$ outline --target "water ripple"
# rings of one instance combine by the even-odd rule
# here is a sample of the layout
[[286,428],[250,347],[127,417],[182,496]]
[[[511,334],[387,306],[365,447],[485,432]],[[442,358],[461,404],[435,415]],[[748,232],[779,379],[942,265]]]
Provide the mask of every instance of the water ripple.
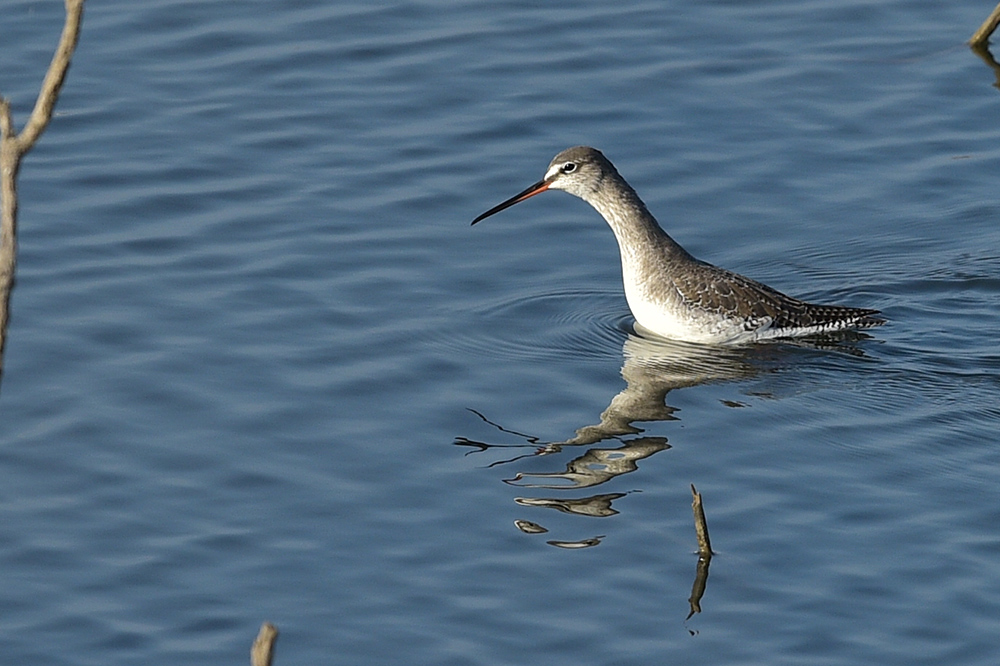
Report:
[[484,305],[477,311],[463,314],[463,320],[478,321],[479,325],[453,331],[436,341],[453,351],[470,352],[486,358],[537,360],[570,357],[580,360],[603,361],[621,358],[622,345],[632,329],[632,318],[618,292],[574,290],[529,295]]

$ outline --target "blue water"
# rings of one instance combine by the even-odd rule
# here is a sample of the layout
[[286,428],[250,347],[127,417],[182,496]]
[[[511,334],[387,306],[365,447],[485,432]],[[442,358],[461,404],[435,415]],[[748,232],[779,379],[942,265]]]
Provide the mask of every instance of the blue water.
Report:
[[[275,665],[292,664],[994,664],[1000,648],[1000,407],[1000,224],[1000,98],[992,69],[962,45],[991,7],[975,2],[625,2],[220,3],[92,1],[55,118],[20,170],[20,251],[0,397],[0,653],[9,664],[242,664],[262,620],[281,629]],[[773,344],[720,352],[645,341],[632,336],[613,236],[598,214],[573,197],[546,193],[470,229],[471,218],[537,180],[556,151],[581,142],[602,148],[676,239],[695,255],[804,298],[883,309],[888,326],[829,346]],[[24,123],[63,23],[61,2],[10,0],[0,28],[0,89]],[[699,612],[688,617],[697,564],[690,484],[701,491],[715,551]],[[526,534],[515,519],[549,530]]]

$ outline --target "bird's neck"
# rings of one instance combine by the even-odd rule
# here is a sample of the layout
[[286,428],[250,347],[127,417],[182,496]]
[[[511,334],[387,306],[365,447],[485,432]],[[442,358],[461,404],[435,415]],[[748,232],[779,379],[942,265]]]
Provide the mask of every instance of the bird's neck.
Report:
[[605,218],[617,238],[623,257],[627,254],[633,255],[657,251],[676,256],[691,257],[688,253],[665,232],[632,187],[619,176],[615,174],[605,180],[604,185],[587,200]]

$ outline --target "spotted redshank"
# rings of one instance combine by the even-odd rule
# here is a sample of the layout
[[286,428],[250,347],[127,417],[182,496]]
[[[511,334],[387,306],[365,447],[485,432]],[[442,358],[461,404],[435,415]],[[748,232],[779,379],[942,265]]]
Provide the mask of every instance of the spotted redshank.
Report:
[[848,329],[866,328],[883,324],[878,310],[813,304],[790,297],[764,284],[694,258],[663,230],[636,193],[601,152],[591,147],[579,146],[560,152],[551,162],[543,179],[476,218],[474,224],[511,206],[549,189],[563,190],[585,200],[601,214],[614,232],[620,248],[625,295],[640,332],[645,331],[667,338],[710,344],[739,343],[774,338],[800,337]]

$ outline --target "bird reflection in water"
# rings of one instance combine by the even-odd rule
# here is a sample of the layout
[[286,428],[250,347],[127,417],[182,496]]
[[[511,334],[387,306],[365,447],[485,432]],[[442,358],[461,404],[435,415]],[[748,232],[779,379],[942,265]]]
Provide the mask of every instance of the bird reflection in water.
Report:
[[[507,465],[523,459],[558,454],[568,447],[591,446],[586,452],[567,463],[564,471],[546,472],[518,472],[504,482],[520,487],[569,490],[593,487],[638,469],[638,462],[670,447],[666,437],[642,435],[643,429],[633,424],[676,420],[675,409],[665,403],[667,394],[674,389],[707,383],[751,377],[759,371],[750,361],[748,348],[713,347],[651,339],[630,335],[624,345],[622,374],[627,386],[614,397],[601,415],[599,423],[578,428],[573,437],[562,441],[544,442],[537,437],[509,429],[493,422],[478,411],[471,410],[485,422],[505,433],[523,439],[523,444],[494,444],[462,437],[455,438],[455,445],[470,447],[480,452],[511,448],[529,451],[492,462],[489,466]],[[549,502],[546,506],[558,507],[567,505],[567,500],[535,500]],[[618,446],[592,446],[609,440],[619,442]],[[608,496],[598,496],[609,504]]]
[[[467,454],[516,449],[523,452],[491,462],[488,467],[512,464],[523,460],[557,455],[569,447],[590,447],[565,464],[564,470],[543,472],[519,471],[503,482],[521,488],[569,491],[595,487],[638,469],[639,462],[671,447],[666,437],[646,435],[638,423],[674,421],[676,409],[665,403],[670,390],[710,383],[750,379],[764,371],[790,347],[833,350],[851,355],[865,356],[853,343],[871,337],[863,333],[851,332],[806,340],[740,347],[712,347],[629,335],[624,344],[622,374],[626,387],[613,397],[597,423],[580,427],[570,439],[546,442],[537,437],[512,430],[491,421],[481,413],[470,409],[486,423],[504,433],[522,439],[518,444],[489,443],[462,437],[456,438],[454,444],[473,448]],[[513,500],[520,506],[551,508],[564,513],[594,517],[608,517],[620,513],[611,505],[628,494],[619,492],[592,495],[579,498],[517,497]],[[711,555],[699,555],[688,618],[701,611],[700,602],[706,588]],[[593,536],[577,540],[548,540],[549,545],[566,549],[589,548],[600,544],[604,536]],[[549,530],[536,522],[518,520],[514,524],[525,534],[545,533]],[[723,401],[724,405],[736,408],[746,407],[742,402]]]
[[[650,339],[630,335],[624,343],[622,375],[627,386],[614,397],[601,415],[599,423],[580,427],[570,439],[545,443],[536,437],[512,430],[492,422],[481,413],[475,412],[482,420],[503,432],[524,440],[518,444],[494,444],[462,437],[455,438],[455,445],[471,447],[477,452],[514,448],[528,451],[492,462],[489,466],[508,465],[520,460],[558,454],[568,447],[590,446],[584,453],[569,461],[563,470],[547,472],[519,472],[504,481],[517,487],[539,489],[577,490],[601,485],[616,477],[636,471],[640,461],[670,447],[666,437],[642,435],[643,429],[634,424],[675,420],[675,409],[665,403],[666,395],[673,389],[753,376],[758,370],[749,360],[746,348],[722,348]],[[516,498],[517,503],[526,506],[542,506],[580,515],[607,517],[618,512],[610,504],[626,494],[614,493],[569,500],[560,498]],[[597,446],[610,440],[616,441],[616,446]]]
[[[759,364],[752,363],[752,348],[720,348],[650,339],[629,335],[624,344],[622,374],[627,386],[612,399],[596,424],[578,428],[573,437],[563,441],[543,442],[539,438],[506,428],[489,420],[486,416],[473,410],[482,420],[504,433],[524,440],[518,444],[493,444],[462,437],[456,438],[455,444],[473,448],[469,453],[479,453],[507,448],[530,449],[525,452],[493,462],[489,466],[508,465],[525,459],[556,455],[568,447],[590,447],[566,464],[564,470],[545,472],[518,472],[503,482],[517,487],[563,491],[592,488],[637,470],[639,462],[671,447],[666,437],[645,435],[636,424],[677,420],[674,408],[665,403],[670,390],[713,382],[749,378],[759,372]],[[516,497],[514,501],[520,506],[552,508],[564,513],[593,517],[608,517],[620,513],[612,504],[629,493],[618,492],[592,495],[580,498]],[[710,557],[699,557],[691,598],[688,619],[700,610],[700,602],[706,588]],[[581,549],[600,545],[604,534],[575,540],[549,539],[548,545],[564,549]],[[525,534],[544,534],[548,529],[533,521],[519,520],[514,523]],[[600,445],[615,440],[616,446]]]
[[[672,390],[710,383],[750,379],[765,370],[771,357],[779,357],[781,348],[833,349],[849,355],[864,356],[864,352],[851,343],[871,337],[861,332],[844,332],[805,340],[785,341],[780,345],[763,344],[739,347],[709,346],[629,335],[624,343],[622,375],[627,386],[613,398],[600,417],[599,423],[578,428],[574,436],[566,440],[545,442],[538,437],[507,428],[490,420],[480,412],[469,409],[486,423],[506,434],[522,439],[524,443],[510,444],[491,443],[457,436],[453,444],[474,449],[466,454],[513,449],[525,452],[491,462],[488,467],[507,465],[521,460],[558,454],[568,447],[593,446],[585,452],[567,463],[564,470],[551,472],[518,472],[504,483],[525,488],[571,490],[593,487],[638,469],[638,462],[670,447],[666,437],[643,435],[644,430],[635,424],[677,420],[675,408],[666,404],[667,394]],[[537,500],[555,508],[569,504],[568,500]],[[747,406],[740,402],[723,401],[724,405],[735,408]],[[609,440],[617,441],[617,446],[594,446]],[[572,501],[588,503],[592,498]]]

